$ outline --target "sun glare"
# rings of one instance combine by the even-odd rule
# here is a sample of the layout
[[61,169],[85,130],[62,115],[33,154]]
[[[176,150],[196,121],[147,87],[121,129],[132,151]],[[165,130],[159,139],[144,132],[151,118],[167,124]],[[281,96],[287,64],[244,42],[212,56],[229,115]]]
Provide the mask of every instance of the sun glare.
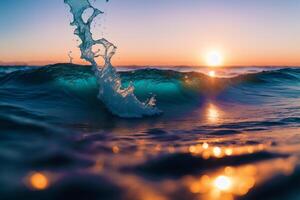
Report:
[[209,76],[211,77],[215,77],[216,75],[215,71],[209,71]]
[[223,63],[223,58],[222,54],[218,51],[213,51],[209,52],[206,56],[206,62],[208,66],[216,67],[217,66],[221,66]]

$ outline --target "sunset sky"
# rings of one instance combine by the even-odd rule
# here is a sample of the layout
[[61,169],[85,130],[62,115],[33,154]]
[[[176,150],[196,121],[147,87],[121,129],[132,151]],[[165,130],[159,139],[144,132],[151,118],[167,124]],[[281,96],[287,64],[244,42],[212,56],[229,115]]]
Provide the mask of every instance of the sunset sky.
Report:
[[[104,0],[97,0],[95,5],[107,13],[100,17],[94,31],[95,36],[106,38],[117,46],[118,50],[113,60],[113,65],[192,65],[201,66],[206,65],[205,56],[208,52],[215,51],[221,52],[223,59],[223,64],[227,66],[278,65],[300,66],[300,0],[112,0],[108,3],[104,3]],[[24,62],[30,64],[44,64],[60,62],[68,62],[68,52],[73,51],[75,62],[80,63],[77,38],[73,34],[74,28],[69,25],[71,18],[68,6],[64,4],[62,0],[0,0],[0,63],[11,63]]]

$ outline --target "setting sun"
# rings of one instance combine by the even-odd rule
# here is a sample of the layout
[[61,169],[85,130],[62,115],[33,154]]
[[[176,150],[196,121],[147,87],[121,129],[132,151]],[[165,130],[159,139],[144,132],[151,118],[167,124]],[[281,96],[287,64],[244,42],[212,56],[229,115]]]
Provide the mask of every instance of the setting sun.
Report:
[[223,58],[222,54],[218,51],[213,51],[209,52],[206,56],[206,62],[208,66],[219,66],[223,64]]

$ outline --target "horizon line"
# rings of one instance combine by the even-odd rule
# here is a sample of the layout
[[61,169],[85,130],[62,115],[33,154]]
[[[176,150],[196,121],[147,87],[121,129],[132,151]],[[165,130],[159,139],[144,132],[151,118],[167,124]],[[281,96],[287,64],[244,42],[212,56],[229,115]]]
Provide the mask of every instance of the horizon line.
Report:
[[[208,68],[206,67],[214,68],[233,67],[300,67],[300,63],[299,65],[227,65],[217,66],[211,67],[213,66],[197,65],[171,65],[173,64],[167,65],[162,65],[154,64],[156,65],[148,64],[143,65],[133,64],[127,64],[125,65],[114,65],[114,67],[199,67]],[[66,65],[85,66],[92,66],[89,64],[79,63],[59,62],[51,62],[43,64],[32,64],[24,62],[4,62],[0,61],[0,66],[3,67],[20,67],[24,66],[33,67],[44,67],[56,65]]]

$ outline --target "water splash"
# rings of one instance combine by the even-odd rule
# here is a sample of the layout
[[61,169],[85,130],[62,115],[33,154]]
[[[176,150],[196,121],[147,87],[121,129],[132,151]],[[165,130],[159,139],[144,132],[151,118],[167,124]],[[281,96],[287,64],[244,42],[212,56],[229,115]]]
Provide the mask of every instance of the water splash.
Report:
[[69,51],[68,54],[69,59],[69,63],[73,64],[71,63],[73,63],[72,51]]
[[[121,79],[115,69],[111,64],[111,59],[117,50],[116,46],[105,39],[105,38],[94,40],[90,28],[93,21],[99,14],[103,14],[103,12],[92,6],[88,0],[64,0],[64,2],[70,6],[70,10],[73,15],[73,21],[71,25],[76,27],[74,34],[80,38],[82,42],[79,47],[81,51],[81,58],[91,63],[97,77],[99,86],[99,92],[98,97],[114,115],[121,117],[133,118],[156,115],[160,114],[161,112],[155,105],[155,98],[151,97],[147,102],[140,102],[134,94],[134,88],[131,84],[128,88],[122,88]],[[85,20],[83,18],[84,13],[87,9],[92,10],[92,15]],[[101,68],[97,63],[95,58],[102,57],[104,61],[104,66]],[[96,45],[100,45],[104,47],[104,51],[102,54],[100,50],[94,51],[93,48]]]

